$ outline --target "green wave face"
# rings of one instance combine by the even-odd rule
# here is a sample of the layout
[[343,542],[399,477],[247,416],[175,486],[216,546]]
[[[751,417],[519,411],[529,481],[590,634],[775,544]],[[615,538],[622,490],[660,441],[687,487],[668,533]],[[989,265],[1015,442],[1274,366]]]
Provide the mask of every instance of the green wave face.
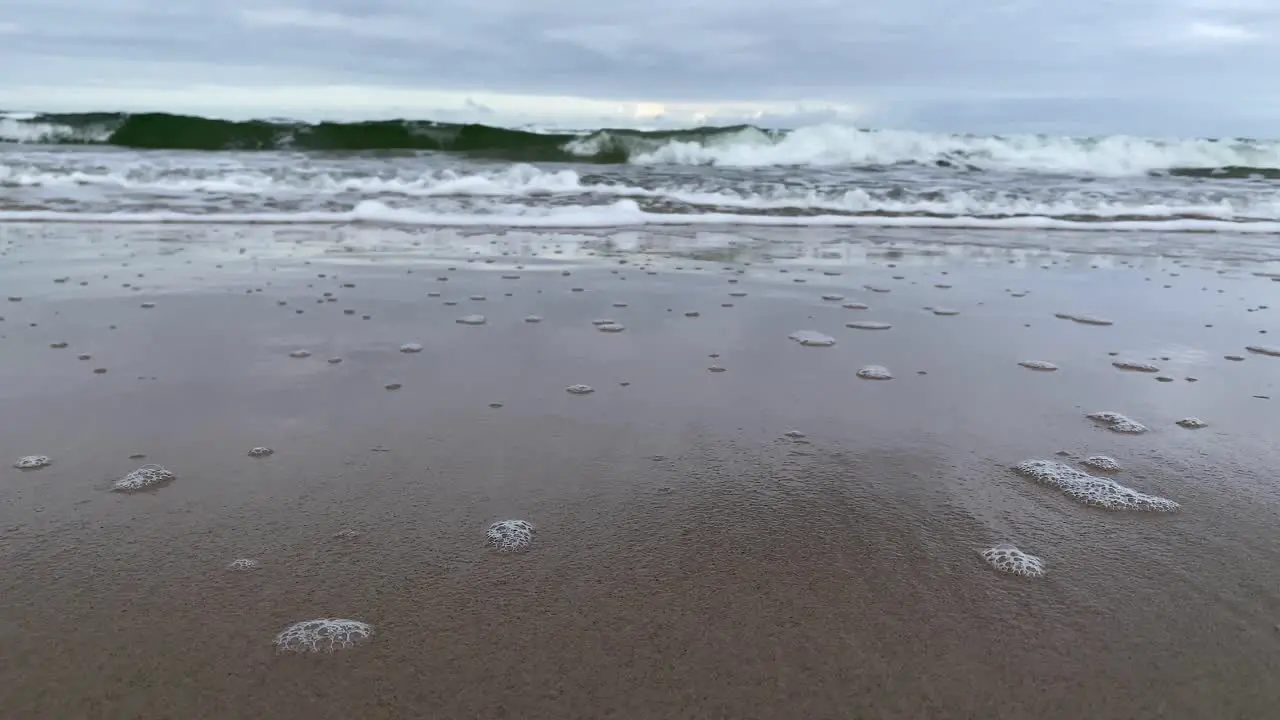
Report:
[[224,151],[285,150],[316,151],[362,151],[395,150],[449,152],[516,161],[624,163],[634,153],[649,151],[673,140],[700,142],[712,136],[742,131],[746,126],[650,132],[624,129],[602,129],[586,134],[533,132],[476,124],[458,124],[400,119],[349,123],[330,122],[312,123],[265,120],[235,121],[162,113],[79,113],[75,114],[42,114],[17,121],[30,127],[23,141],[44,144],[98,144],[141,149]]
[[[656,131],[621,129],[547,133],[477,124],[461,124],[405,119],[358,122],[307,122],[275,119],[239,121],[163,113],[98,113],[0,115],[0,143],[83,144],[157,150],[363,152],[430,151],[512,162],[727,164],[804,166],[830,164],[860,167],[924,165],[964,172],[994,171],[1071,173],[1096,168],[1103,173],[1169,175],[1192,178],[1280,180],[1280,142],[1239,139],[1170,141],[1136,138],[1111,139],[1040,136],[976,136],[865,130],[838,126],[792,131],[769,130],[747,125]],[[1142,146],[1140,153],[1126,150],[1132,142]]]

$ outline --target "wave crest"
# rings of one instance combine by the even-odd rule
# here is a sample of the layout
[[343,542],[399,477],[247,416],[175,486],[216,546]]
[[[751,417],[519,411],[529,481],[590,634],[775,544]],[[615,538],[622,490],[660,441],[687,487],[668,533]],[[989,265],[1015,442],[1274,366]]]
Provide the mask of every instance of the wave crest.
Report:
[[472,124],[457,124],[405,119],[346,123],[279,120],[236,121],[158,113],[12,114],[0,117],[0,142],[32,144],[96,144],[134,148],[221,151],[293,150],[298,151],[425,151],[462,154],[517,162],[563,162],[654,165],[704,165],[742,167],[785,166],[848,166],[868,168],[921,165],[967,172],[1029,172],[1047,174],[1122,176],[1162,174],[1196,177],[1280,178],[1280,142],[1245,139],[1165,140],[1128,136],[1082,138],[1040,135],[983,136],[866,129],[840,125],[820,125],[783,131],[744,125],[658,131],[615,129],[547,132]]

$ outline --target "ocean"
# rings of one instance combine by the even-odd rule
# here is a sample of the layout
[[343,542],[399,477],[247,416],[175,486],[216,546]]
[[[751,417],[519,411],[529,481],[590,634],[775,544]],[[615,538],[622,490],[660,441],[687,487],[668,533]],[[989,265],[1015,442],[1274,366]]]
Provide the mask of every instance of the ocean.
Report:
[[1251,234],[1280,232],[1280,142],[1248,139],[1157,139],[1123,136],[1081,138],[1040,135],[991,136],[874,130],[828,124],[780,131],[744,126],[667,130],[504,128],[405,120],[313,124],[284,120],[237,122],[177,115],[100,113],[60,114],[5,113],[0,118],[0,221],[81,221],[129,223],[344,223],[407,226],[470,226],[572,228],[661,225],[929,227],[1004,230],[1053,229]]

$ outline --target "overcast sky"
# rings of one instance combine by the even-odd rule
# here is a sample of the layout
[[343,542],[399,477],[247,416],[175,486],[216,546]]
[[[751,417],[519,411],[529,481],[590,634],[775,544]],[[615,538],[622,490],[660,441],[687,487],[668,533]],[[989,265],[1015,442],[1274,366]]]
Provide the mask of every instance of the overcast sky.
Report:
[[363,117],[404,115],[497,122],[535,121],[586,124],[729,122],[748,120],[778,125],[834,120],[883,127],[981,132],[1033,132],[1280,136],[1280,0],[609,0],[155,0],[0,0],[0,108],[22,110],[161,110],[230,116]]

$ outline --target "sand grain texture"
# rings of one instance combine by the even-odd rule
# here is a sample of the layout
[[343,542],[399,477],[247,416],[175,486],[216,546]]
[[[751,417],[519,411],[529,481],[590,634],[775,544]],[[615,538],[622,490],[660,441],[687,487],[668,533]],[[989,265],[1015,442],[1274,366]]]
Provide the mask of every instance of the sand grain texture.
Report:
[[[1280,549],[1274,544],[1274,405],[1251,396],[1280,394],[1270,363],[1221,361],[1254,328],[1243,308],[1266,303],[1267,277],[1177,266],[1190,291],[1165,290],[1142,277],[1175,266],[1152,257],[1137,271],[1111,256],[1087,256],[1046,273],[1036,250],[980,248],[947,256],[947,300],[966,312],[943,323],[918,309],[937,301],[938,256],[899,234],[891,268],[858,240],[818,237],[808,246],[779,231],[710,250],[674,232],[624,268],[555,233],[442,233],[418,247],[419,236],[384,229],[240,228],[235,230],[5,225],[0,242],[12,241],[0,281],[13,296],[0,337],[0,412],[13,419],[0,439],[0,554],[1,717],[8,718],[622,718],[1257,718],[1278,707]],[[1015,462],[1059,453],[1118,458],[1124,485],[1182,503],[1181,513],[1114,513],[1083,506],[1010,471]],[[866,284],[889,287],[875,307],[892,332],[841,334],[839,344],[810,352],[787,338],[799,327],[838,327],[846,311],[817,301]],[[353,617],[377,628],[370,638],[334,654],[278,654],[272,639],[292,622]],[[1034,580],[991,571],[977,551],[1005,540],[1040,555],[1053,571]],[[1105,360],[1111,350],[1162,358],[1161,368],[1201,383],[1140,383]],[[141,493],[111,493],[111,483],[139,466],[138,454],[179,473],[179,480]],[[491,551],[485,529],[502,518],[525,518],[537,529],[533,544],[516,554]],[[1052,319],[1055,311],[1110,292],[1131,300],[1107,306],[1111,330]],[[470,326],[423,290],[447,275],[450,297],[486,296],[484,325]],[[1106,433],[1083,415],[1112,407],[1152,424],[1145,435]],[[116,272],[124,261],[147,278],[145,313],[130,290],[78,281]],[[102,376],[48,345],[59,340],[92,353],[113,370]],[[721,308],[727,276],[751,291],[751,303]],[[895,369],[893,382],[859,382],[855,371],[874,362]],[[1030,373],[1015,361],[1049,356],[1071,372]],[[7,466],[37,452],[57,460],[34,473]],[[608,312],[628,329],[610,337],[590,325]],[[1193,414],[1214,422],[1195,434],[1172,424]],[[228,572],[232,558],[255,558],[253,572]],[[465,262],[483,252],[496,261],[480,272]],[[245,453],[265,442],[278,452],[268,460]],[[1111,258],[1115,269],[1089,270],[1090,258]],[[1230,291],[1206,305],[1200,287]],[[596,390],[583,398],[565,391],[580,382]],[[421,343],[422,352],[399,352],[406,337]],[[707,373],[709,356],[731,372]],[[1035,289],[1015,300],[1002,287]]]

